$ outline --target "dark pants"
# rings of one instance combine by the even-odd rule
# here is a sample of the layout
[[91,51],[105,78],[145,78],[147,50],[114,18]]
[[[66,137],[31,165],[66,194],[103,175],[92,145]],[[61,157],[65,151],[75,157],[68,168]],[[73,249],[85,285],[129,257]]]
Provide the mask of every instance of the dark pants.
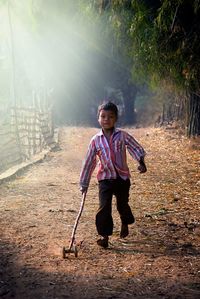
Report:
[[96,226],[98,234],[102,236],[107,236],[112,235],[113,230],[112,207],[112,196],[115,195],[116,197],[117,209],[119,213],[121,220],[122,224],[130,224],[134,222],[134,217],[131,211],[131,209],[128,203],[129,199],[130,179],[124,180],[119,177],[117,179],[109,180],[105,180],[99,181],[99,208],[96,215]]

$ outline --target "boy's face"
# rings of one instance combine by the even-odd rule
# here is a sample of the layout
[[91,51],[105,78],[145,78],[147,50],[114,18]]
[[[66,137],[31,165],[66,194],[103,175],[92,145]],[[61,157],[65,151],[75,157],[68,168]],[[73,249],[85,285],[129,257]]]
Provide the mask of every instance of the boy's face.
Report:
[[99,114],[99,116],[98,121],[100,125],[102,128],[103,129],[108,130],[113,128],[114,127],[117,120],[117,118],[114,112],[109,110],[108,111],[104,110],[101,110]]

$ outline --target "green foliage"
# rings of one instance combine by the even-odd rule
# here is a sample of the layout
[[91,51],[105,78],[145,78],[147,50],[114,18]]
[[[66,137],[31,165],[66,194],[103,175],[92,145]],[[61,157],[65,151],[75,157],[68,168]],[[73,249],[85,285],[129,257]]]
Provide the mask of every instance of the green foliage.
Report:
[[200,66],[199,52],[200,38],[198,33],[200,28],[200,23],[199,19],[200,11],[200,1],[177,0],[173,1],[168,0],[158,1],[152,1],[154,5],[149,1],[141,1],[135,0],[131,1],[119,0],[113,0],[111,5],[107,10],[110,16],[109,20],[111,29],[115,35],[115,44],[124,62],[126,61],[132,71],[132,77],[139,82],[151,82],[152,85],[157,85],[167,78],[170,84],[174,83],[174,88],[184,90],[199,90],[200,83],[198,78],[200,78],[199,70]]
[[[200,27],[200,0],[165,0],[161,1],[135,0],[51,0],[47,1],[41,0],[0,0],[0,7],[8,10],[9,6],[13,23],[13,32],[16,33],[17,29],[14,23],[15,18],[19,19],[26,34],[22,36],[22,42],[16,45],[17,35],[14,35],[15,57],[24,46],[33,45],[32,57],[26,51],[19,54],[23,57],[23,63],[16,63],[16,85],[28,90],[23,94],[31,93],[31,89],[36,87],[39,91],[41,78],[45,77],[46,86],[55,90],[61,88],[57,97],[63,97],[63,102],[68,98],[72,99],[77,98],[80,106],[83,93],[90,104],[93,99],[102,98],[102,92],[105,87],[111,87],[115,90],[119,90],[125,93],[130,86],[145,82],[154,87],[165,84],[177,90],[186,90],[199,91],[200,81],[200,39],[199,35]],[[6,59],[0,60],[0,78],[3,86],[10,86],[11,77],[10,48],[6,53]],[[1,89],[1,97],[5,97],[5,89]],[[6,36],[0,31],[0,35],[3,40]],[[127,98],[132,98],[131,92],[127,93]],[[79,88],[81,95],[76,94]],[[80,76],[84,73],[84,79]],[[4,84],[6,78],[8,84]],[[10,38],[8,33],[6,39]]]
[[[173,1],[166,0],[162,2],[162,6],[154,13],[154,17],[151,18],[152,14],[151,11],[137,1],[137,7],[134,22],[132,26],[133,52],[136,56],[134,63],[133,70],[141,69],[144,71],[138,73],[139,77],[149,78],[158,84],[163,78],[168,78],[169,81],[173,82],[176,88],[198,90],[199,88],[199,82],[197,78],[199,78],[199,35],[198,37],[199,22],[196,15],[199,14],[199,9],[194,0],[193,4],[189,4],[188,1],[183,0]],[[185,19],[187,18],[186,10],[189,12],[189,20]],[[146,72],[147,76],[143,76]]]

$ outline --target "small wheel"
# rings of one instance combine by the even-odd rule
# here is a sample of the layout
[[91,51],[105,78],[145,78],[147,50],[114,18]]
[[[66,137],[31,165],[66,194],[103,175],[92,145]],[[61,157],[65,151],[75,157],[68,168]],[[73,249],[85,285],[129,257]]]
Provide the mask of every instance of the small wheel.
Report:
[[76,244],[74,247],[74,251],[75,257],[78,257],[78,250]]
[[62,255],[65,260],[66,256],[65,247],[63,247],[62,254]]

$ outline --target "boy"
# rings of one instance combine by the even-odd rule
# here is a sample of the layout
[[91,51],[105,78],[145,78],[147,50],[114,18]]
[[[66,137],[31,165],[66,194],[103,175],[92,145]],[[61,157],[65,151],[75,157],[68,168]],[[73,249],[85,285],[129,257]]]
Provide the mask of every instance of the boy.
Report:
[[112,235],[113,230],[112,207],[112,195],[116,196],[117,209],[121,219],[121,228],[120,237],[124,238],[129,235],[128,225],[134,223],[134,217],[128,203],[129,198],[130,180],[130,174],[126,160],[126,148],[127,148],[131,156],[139,162],[138,170],[142,173],[147,171],[146,166],[144,161],[145,151],[131,135],[124,131],[114,128],[118,118],[118,108],[114,103],[110,102],[98,106],[98,121],[102,129],[102,130],[91,139],[84,163],[80,175],[80,184],[82,193],[87,192],[91,176],[96,166],[96,158],[98,155],[99,161],[99,167],[97,177],[99,184],[99,208],[96,215],[96,224],[97,232],[102,237],[96,241],[98,245],[104,248],[108,247],[109,236]]

